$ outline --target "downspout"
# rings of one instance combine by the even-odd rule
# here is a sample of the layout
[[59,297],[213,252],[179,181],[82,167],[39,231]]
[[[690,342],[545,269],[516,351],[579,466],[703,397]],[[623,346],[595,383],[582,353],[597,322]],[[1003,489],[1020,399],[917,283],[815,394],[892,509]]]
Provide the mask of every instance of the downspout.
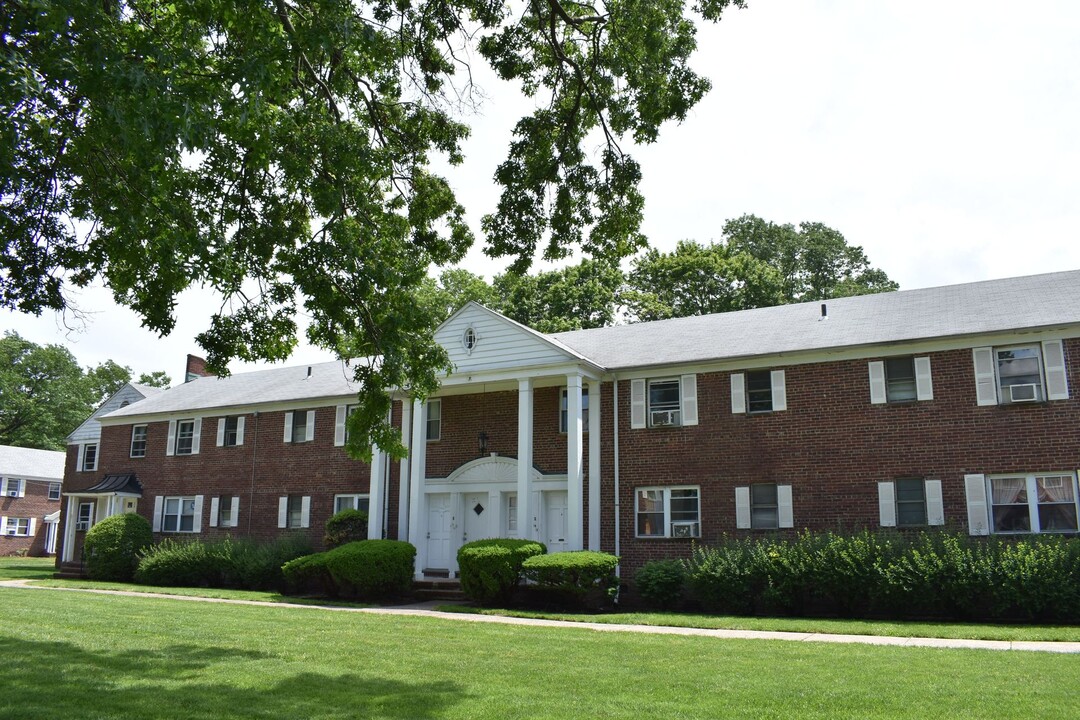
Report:
[[[388,538],[388,532],[389,510],[390,468],[393,458],[389,453],[384,453],[383,481],[382,504],[382,512],[383,516],[381,536],[384,539]],[[392,403],[387,416],[388,423],[392,428],[393,403]]]
[[[614,524],[615,536],[614,553],[617,557],[621,557],[620,503],[619,444],[618,382],[617,376],[613,380],[613,412],[614,416],[613,429],[614,501]],[[616,577],[621,578],[621,562],[616,568]]]
[[249,538],[251,535],[251,527],[253,515],[256,477],[257,441],[258,441],[259,421],[260,412],[254,411],[253,416],[255,422],[254,435],[252,446],[252,454],[251,473],[249,497],[247,525],[247,531]]

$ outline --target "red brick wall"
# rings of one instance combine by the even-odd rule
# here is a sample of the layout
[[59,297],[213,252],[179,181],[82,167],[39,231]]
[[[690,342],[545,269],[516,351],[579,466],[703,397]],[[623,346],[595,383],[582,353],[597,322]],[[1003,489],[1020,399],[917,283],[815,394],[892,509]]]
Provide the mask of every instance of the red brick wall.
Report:
[[46,525],[43,521],[44,516],[54,512],[60,508],[60,500],[48,500],[49,483],[23,479],[24,496],[15,498],[4,496],[0,497],[0,516],[6,516],[10,518],[35,518],[35,536],[14,536],[0,535],[0,556],[23,554],[34,556],[45,556]]

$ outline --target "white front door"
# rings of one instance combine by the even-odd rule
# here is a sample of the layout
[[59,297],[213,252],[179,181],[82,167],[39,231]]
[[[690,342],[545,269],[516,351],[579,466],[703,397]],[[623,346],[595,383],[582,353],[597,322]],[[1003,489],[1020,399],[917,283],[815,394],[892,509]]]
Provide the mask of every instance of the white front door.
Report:
[[498,509],[491,506],[489,494],[485,493],[469,493],[464,496],[464,530],[462,538],[462,544],[491,537],[491,518],[498,513]]
[[427,567],[433,569],[450,569],[450,545],[453,516],[449,493],[431,494],[427,496],[428,512],[427,557]]
[[567,538],[567,512],[568,504],[566,491],[548,491],[543,493],[545,544],[549,553],[565,551],[568,549]]

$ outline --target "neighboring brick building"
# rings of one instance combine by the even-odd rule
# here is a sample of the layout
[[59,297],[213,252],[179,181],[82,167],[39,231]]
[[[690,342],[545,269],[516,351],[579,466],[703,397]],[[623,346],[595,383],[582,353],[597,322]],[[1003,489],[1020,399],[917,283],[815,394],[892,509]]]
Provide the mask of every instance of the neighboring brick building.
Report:
[[19,555],[43,556],[55,552],[64,464],[64,452],[8,446],[0,446],[0,556]]
[[324,520],[339,506],[371,507],[370,535],[405,538],[418,547],[417,575],[454,573],[459,545],[484,536],[528,536],[544,541],[552,551],[591,548],[618,553],[628,573],[650,558],[688,555],[692,541],[706,544],[722,537],[810,529],[950,526],[973,533],[1077,532],[1080,405],[1073,390],[1080,379],[1080,271],[1076,271],[549,335],[539,334],[473,303],[459,310],[435,334],[455,365],[436,396],[421,405],[398,392],[393,419],[408,447],[426,449],[396,463],[377,453],[370,467],[344,455],[344,417],[355,394],[343,363],[261,371],[222,379],[204,377],[104,417],[98,481],[142,483],[137,507],[161,533],[272,535],[304,531],[318,545]]

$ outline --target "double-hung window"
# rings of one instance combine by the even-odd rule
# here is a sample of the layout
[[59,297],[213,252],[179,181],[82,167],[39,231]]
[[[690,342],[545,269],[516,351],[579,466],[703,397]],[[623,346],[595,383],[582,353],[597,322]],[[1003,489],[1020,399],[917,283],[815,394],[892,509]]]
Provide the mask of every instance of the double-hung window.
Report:
[[53,482],[49,484],[48,495],[48,500],[59,500],[61,497],[61,487],[62,487],[60,482]]
[[1039,474],[995,476],[989,478],[989,490],[993,533],[1030,533],[1075,532],[1078,528],[1078,514],[1076,476],[1071,473]]
[[[560,433],[566,433],[568,429],[568,388],[561,388],[560,396],[559,429]],[[588,388],[583,386],[581,398],[581,415],[583,432],[588,432],[589,406],[589,401]]]
[[80,455],[78,465],[79,471],[86,472],[91,472],[96,471],[97,467],[98,443],[88,443],[80,446]]
[[284,432],[284,442],[291,443],[311,442],[314,438],[315,410],[294,410],[285,413]]
[[869,379],[871,404],[906,403],[933,400],[933,393],[930,357],[895,357],[869,363]]
[[974,348],[973,356],[978,405],[1007,405],[1069,398],[1066,366],[1062,340],[1053,340],[1040,343],[1000,347]]
[[[698,424],[696,375],[690,374],[676,377],[649,379],[633,379],[630,384],[631,408],[631,428],[653,428],[679,426],[692,426]],[[586,407],[585,396],[583,391],[583,407]]]
[[147,425],[136,425],[132,427],[132,432],[129,456],[132,458],[142,458],[146,456],[147,434]]
[[777,529],[793,527],[792,486],[770,483],[760,483],[735,488],[736,516],[736,527],[740,529]]
[[31,518],[5,517],[1,531],[3,535],[16,536],[27,536],[31,534]]
[[75,527],[76,531],[85,531],[89,529],[93,521],[93,517],[95,504],[91,502],[81,502],[78,506],[77,518]]
[[202,417],[183,419],[169,421],[166,448],[166,454],[170,456],[175,455],[198,455],[200,451],[202,424]]
[[366,494],[337,494],[334,499],[334,514],[347,510],[356,510],[368,512],[369,508],[369,496]]
[[226,416],[218,419],[217,436],[217,446],[222,447],[233,447],[242,446],[244,442],[245,416]]
[[750,413],[766,413],[786,410],[786,376],[784,370],[765,370],[743,373],[733,373],[730,377],[732,414]]
[[2,496],[6,498],[13,497],[24,497],[25,491],[25,481],[17,478],[4,478],[2,484]]
[[427,401],[426,408],[426,421],[425,436],[427,441],[437,441],[441,439],[442,402],[441,399],[433,399]]
[[644,538],[693,538],[700,537],[700,488],[695,486],[663,488],[638,488],[635,493],[636,536]]
[[944,524],[944,513],[940,480],[917,478],[900,478],[894,481],[878,482],[880,523],[882,527],[918,527],[940,525]]
[[160,528],[162,532],[187,533],[196,532],[196,519],[197,497],[165,497],[162,506]]
[[279,497],[278,518],[278,528],[308,528],[310,524],[310,518],[311,496],[289,495]]

